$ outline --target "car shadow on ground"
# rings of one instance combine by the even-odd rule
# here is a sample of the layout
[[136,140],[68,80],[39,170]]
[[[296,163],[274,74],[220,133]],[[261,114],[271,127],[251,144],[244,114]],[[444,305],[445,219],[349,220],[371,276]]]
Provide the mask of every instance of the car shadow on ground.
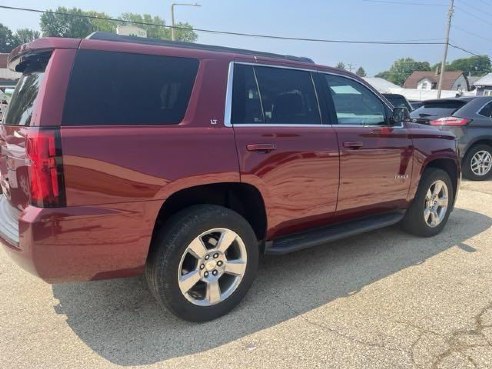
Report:
[[[416,238],[402,232],[396,227],[373,232],[315,248],[280,257],[265,257],[261,264],[257,279],[245,300],[227,316],[211,322],[198,324],[181,321],[157,305],[148,290],[143,277],[85,283],[53,285],[53,294],[60,302],[55,308],[57,313],[66,315],[68,325],[92,350],[113,363],[126,366],[145,365],[208,350],[242,338],[253,333],[273,326],[342,297],[357,293],[365,286],[399,271],[422,263],[427,259],[452,247],[457,247],[463,252],[474,252],[475,248],[466,244],[466,240],[488,229],[492,224],[492,219],[482,214],[462,209],[455,209],[444,231],[436,237],[428,239]],[[243,343],[248,345],[246,337]]]

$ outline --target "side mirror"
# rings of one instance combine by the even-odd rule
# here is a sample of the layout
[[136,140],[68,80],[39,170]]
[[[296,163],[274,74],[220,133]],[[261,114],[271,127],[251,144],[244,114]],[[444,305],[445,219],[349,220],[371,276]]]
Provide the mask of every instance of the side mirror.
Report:
[[404,122],[410,121],[410,114],[407,108],[405,107],[397,107],[393,109],[392,114],[390,120],[391,125],[398,125]]

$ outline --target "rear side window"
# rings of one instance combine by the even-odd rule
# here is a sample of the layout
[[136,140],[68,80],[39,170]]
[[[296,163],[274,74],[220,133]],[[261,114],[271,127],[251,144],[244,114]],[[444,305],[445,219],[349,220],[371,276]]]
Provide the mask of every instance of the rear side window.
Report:
[[197,59],[86,50],[80,50],[77,55],[69,86],[67,93],[63,117],[63,125],[143,125],[176,124],[182,121],[186,111],[197,72],[199,63]]
[[482,108],[479,113],[481,115],[490,118],[492,118],[492,102],[490,103],[489,103]]
[[452,100],[446,100],[442,101],[437,101],[427,102],[419,108],[413,111],[411,114],[412,117],[433,116],[438,116],[443,117],[452,115],[455,111],[462,107],[466,104],[466,101]]
[[231,123],[276,124],[321,124],[320,112],[311,72],[293,69],[244,65],[235,65],[234,74],[232,109]]
[[7,105],[6,110],[6,115],[2,122],[4,125],[14,125],[29,126],[31,120],[35,102],[43,80],[45,69],[52,53],[44,53],[27,56],[17,67],[23,73],[16,86],[10,102],[6,101]]

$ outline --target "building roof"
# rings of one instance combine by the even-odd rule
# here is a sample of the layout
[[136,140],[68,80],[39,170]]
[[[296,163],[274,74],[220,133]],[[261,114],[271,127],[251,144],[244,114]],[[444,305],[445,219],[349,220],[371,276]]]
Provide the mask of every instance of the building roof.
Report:
[[[424,79],[427,79],[434,83],[438,83],[439,79],[439,74],[436,74],[435,71],[414,71],[406,80],[403,87],[413,89],[417,88],[419,82]],[[463,71],[448,71],[444,73],[443,80],[442,89],[447,90],[452,90],[454,84],[459,77],[463,75]]]
[[16,72],[14,72],[8,69],[7,66],[8,53],[0,53],[0,85],[3,86],[9,84],[9,81],[11,81],[10,84],[14,84],[15,86],[15,81],[20,78],[21,74]]
[[488,73],[488,74],[479,79],[480,80],[475,81],[474,85],[477,86],[492,86],[492,73]]
[[389,93],[393,92],[394,89],[401,89],[401,87],[386,80],[382,78],[376,77],[363,77],[363,79],[375,88],[378,92],[383,93]]
[[0,53],[0,68],[7,68],[7,63],[8,55],[10,54],[6,53]]

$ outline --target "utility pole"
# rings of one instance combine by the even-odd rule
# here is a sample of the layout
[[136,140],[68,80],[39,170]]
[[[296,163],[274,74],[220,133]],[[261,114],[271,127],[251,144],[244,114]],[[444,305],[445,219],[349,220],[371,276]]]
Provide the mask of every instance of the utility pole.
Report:
[[354,68],[353,64],[349,63],[347,65],[349,71],[350,71],[351,73]]
[[201,5],[197,3],[192,4],[190,3],[172,3],[171,6],[171,26],[172,24],[171,33],[171,40],[174,41],[176,40],[175,31],[175,26],[174,7],[177,6],[185,6],[200,7]]
[[449,37],[451,25],[452,18],[454,11],[454,0],[450,0],[450,2],[448,12],[448,19],[446,33],[446,39],[445,43],[443,59],[442,60],[440,73],[438,87],[437,98],[441,98],[442,85],[444,73],[445,72],[446,62],[448,51],[449,41]]

